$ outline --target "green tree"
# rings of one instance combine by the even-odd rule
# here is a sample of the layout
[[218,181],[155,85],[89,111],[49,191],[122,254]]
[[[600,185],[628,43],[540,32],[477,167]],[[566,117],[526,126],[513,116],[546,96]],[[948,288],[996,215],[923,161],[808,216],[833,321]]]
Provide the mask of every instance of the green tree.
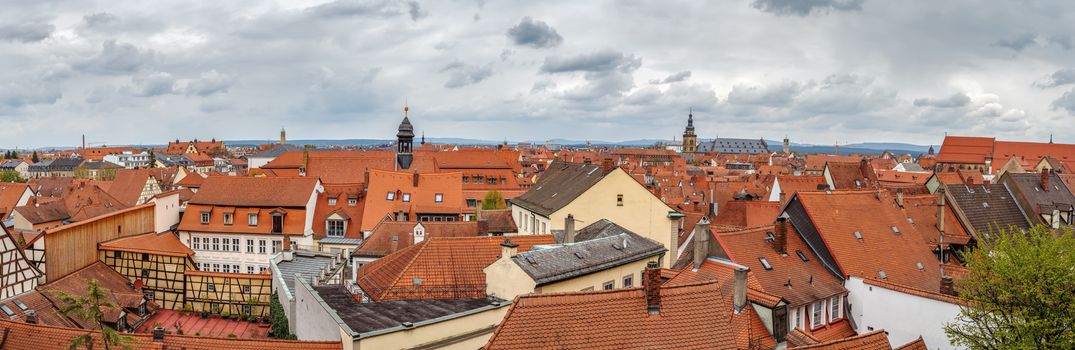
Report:
[[156,166],[156,159],[155,154],[153,151],[149,151],[149,157],[148,164],[145,168],[155,168]]
[[84,348],[91,349],[94,341],[94,331],[100,331],[100,340],[106,350],[114,348],[132,349],[130,336],[125,336],[113,329],[103,325],[102,320],[105,309],[119,309],[116,305],[110,301],[109,291],[98,286],[96,279],[91,279],[86,289],[86,296],[71,295],[59,290],[53,292],[64,305],[58,310],[65,316],[78,318],[88,322],[92,325],[88,332],[72,339],[67,348],[72,349]]
[[482,210],[506,209],[506,205],[504,199],[500,193],[496,190],[492,190],[487,192],[482,201]]
[[965,255],[969,273],[958,281],[959,296],[967,300],[955,322],[946,325],[945,332],[954,344],[974,349],[1075,349],[1075,252],[1075,236],[1072,229],[1067,227],[1057,230],[1038,225],[1025,233],[1012,229],[993,234],[978,244],[979,248]]
[[281,303],[280,303],[276,293],[273,293],[271,297],[270,306],[270,311],[271,327],[269,336],[278,339],[297,339],[294,335],[290,333],[288,320]]
[[25,179],[21,177],[19,173],[15,171],[0,171],[0,182],[25,182]]
[[40,162],[40,159],[36,151],[33,151],[32,154],[31,159],[32,163],[36,163]]

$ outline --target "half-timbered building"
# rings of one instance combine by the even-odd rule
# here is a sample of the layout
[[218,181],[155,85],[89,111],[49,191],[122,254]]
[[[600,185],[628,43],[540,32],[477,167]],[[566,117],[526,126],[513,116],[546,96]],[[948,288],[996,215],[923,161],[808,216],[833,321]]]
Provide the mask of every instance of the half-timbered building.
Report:
[[196,269],[192,259],[193,251],[181,243],[174,233],[168,232],[158,234],[152,232],[139,235],[124,237],[100,243],[98,248],[103,262],[125,277],[134,285],[141,286],[147,298],[154,301],[163,308],[175,310],[182,309],[185,295],[185,272]]

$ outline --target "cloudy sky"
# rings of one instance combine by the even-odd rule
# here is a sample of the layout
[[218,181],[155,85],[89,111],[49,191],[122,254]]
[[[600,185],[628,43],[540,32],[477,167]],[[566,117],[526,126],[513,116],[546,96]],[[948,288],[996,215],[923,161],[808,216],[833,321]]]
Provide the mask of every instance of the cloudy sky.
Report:
[[162,143],[173,139],[273,139],[283,126],[291,139],[389,138],[393,135],[407,100],[415,127],[428,136],[523,140],[559,138],[599,140],[668,139],[681,134],[688,109],[693,107],[700,136],[783,138],[818,144],[895,141],[923,144],[939,143],[945,133],[996,136],[1004,139],[1075,141],[1075,4],[1069,0],[1039,1],[724,0],[718,1],[386,1],[289,1],[270,2],[62,1],[40,0],[7,5],[0,13],[0,148],[77,144],[82,133],[88,141],[110,144]]

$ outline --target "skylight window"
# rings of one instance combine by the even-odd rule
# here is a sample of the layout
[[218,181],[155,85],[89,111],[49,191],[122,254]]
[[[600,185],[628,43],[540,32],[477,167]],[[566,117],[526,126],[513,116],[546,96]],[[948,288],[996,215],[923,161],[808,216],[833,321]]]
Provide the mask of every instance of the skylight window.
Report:
[[891,228],[892,232],[898,235],[900,232],[898,228],[899,227],[893,226]]
[[810,261],[809,260],[805,254],[800,250],[796,250],[796,255],[804,262]]
[[773,233],[774,232],[768,232],[767,231],[765,240],[768,242],[773,242],[775,241],[775,237]]
[[580,252],[575,252],[574,255],[579,259],[584,259],[584,255]]
[[879,278],[883,279],[887,279],[887,275],[884,270],[878,272],[878,274]]
[[854,231],[854,237],[859,240],[862,240],[863,238],[860,232],[861,231]]
[[989,204],[986,202],[982,202],[983,209],[984,208],[989,208]]
[[759,257],[759,261],[760,261],[762,265],[765,270],[772,270],[772,267],[770,263],[763,257]]
[[395,192],[388,191],[386,196],[386,200],[391,201],[393,201],[395,198]]
[[20,300],[16,299],[13,302],[18,308],[24,311],[28,309],[28,306]]
[[423,282],[424,281],[420,278],[413,278],[412,283],[415,286],[421,286]]
[[14,311],[10,309],[7,305],[0,305],[0,310],[2,310],[8,317],[12,317],[16,315],[15,314]]
[[527,262],[533,265],[536,265],[537,263],[536,259],[530,256],[528,256],[525,258]]
[[925,268],[921,262],[916,262],[916,266],[920,271],[924,271]]

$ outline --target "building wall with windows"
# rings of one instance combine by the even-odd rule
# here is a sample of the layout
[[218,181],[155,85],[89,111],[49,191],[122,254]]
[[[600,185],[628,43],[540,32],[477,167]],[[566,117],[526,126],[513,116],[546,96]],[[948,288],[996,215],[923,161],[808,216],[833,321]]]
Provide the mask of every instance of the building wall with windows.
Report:
[[195,251],[194,263],[201,271],[230,273],[260,273],[268,269],[270,257],[282,250],[284,235],[212,233],[181,232],[180,237],[182,242]]
[[[650,261],[659,262],[659,255],[651,258],[636,261],[600,271],[538,286],[535,281],[512,260],[501,258],[484,269],[486,276],[487,294],[493,296],[507,300],[511,300],[519,295],[531,293],[548,293],[614,289],[633,287],[639,286],[641,282],[641,273]],[[607,284],[611,284],[611,288],[607,288]]]
[[933,294],[931,298],[923,295],[932,295],[927,292],[917,295],[907,293],[872,284],[860,278],[852,276],[844,283],[848,292],[848,303],[856,330],[860,334],[876,330],[885,329],[892,344],[902,344],[910,342],[920,337],[933,349],[955,349],[944,333],[945,324],[954,322],[960,311],[959,305],[937,299],[955,299]]
[[140,280],[143,286],[143,290],[149,298],[164,309],[178,310],[183,308],[185,285],[185,273],[195,268],[188,258],[184,257],[163,255],[135,252],[108,250],[101,250],[101,260],[133,283]]
[[238,314],[242,316],[268,316],[270,299],[272,291],[270,274],[245,274],[221,273],[198,271],[187,271],[185,285],[185,303],[195,312],[205,311],[215,314],[223,314],[225,309],[227,314],[232,315]]

